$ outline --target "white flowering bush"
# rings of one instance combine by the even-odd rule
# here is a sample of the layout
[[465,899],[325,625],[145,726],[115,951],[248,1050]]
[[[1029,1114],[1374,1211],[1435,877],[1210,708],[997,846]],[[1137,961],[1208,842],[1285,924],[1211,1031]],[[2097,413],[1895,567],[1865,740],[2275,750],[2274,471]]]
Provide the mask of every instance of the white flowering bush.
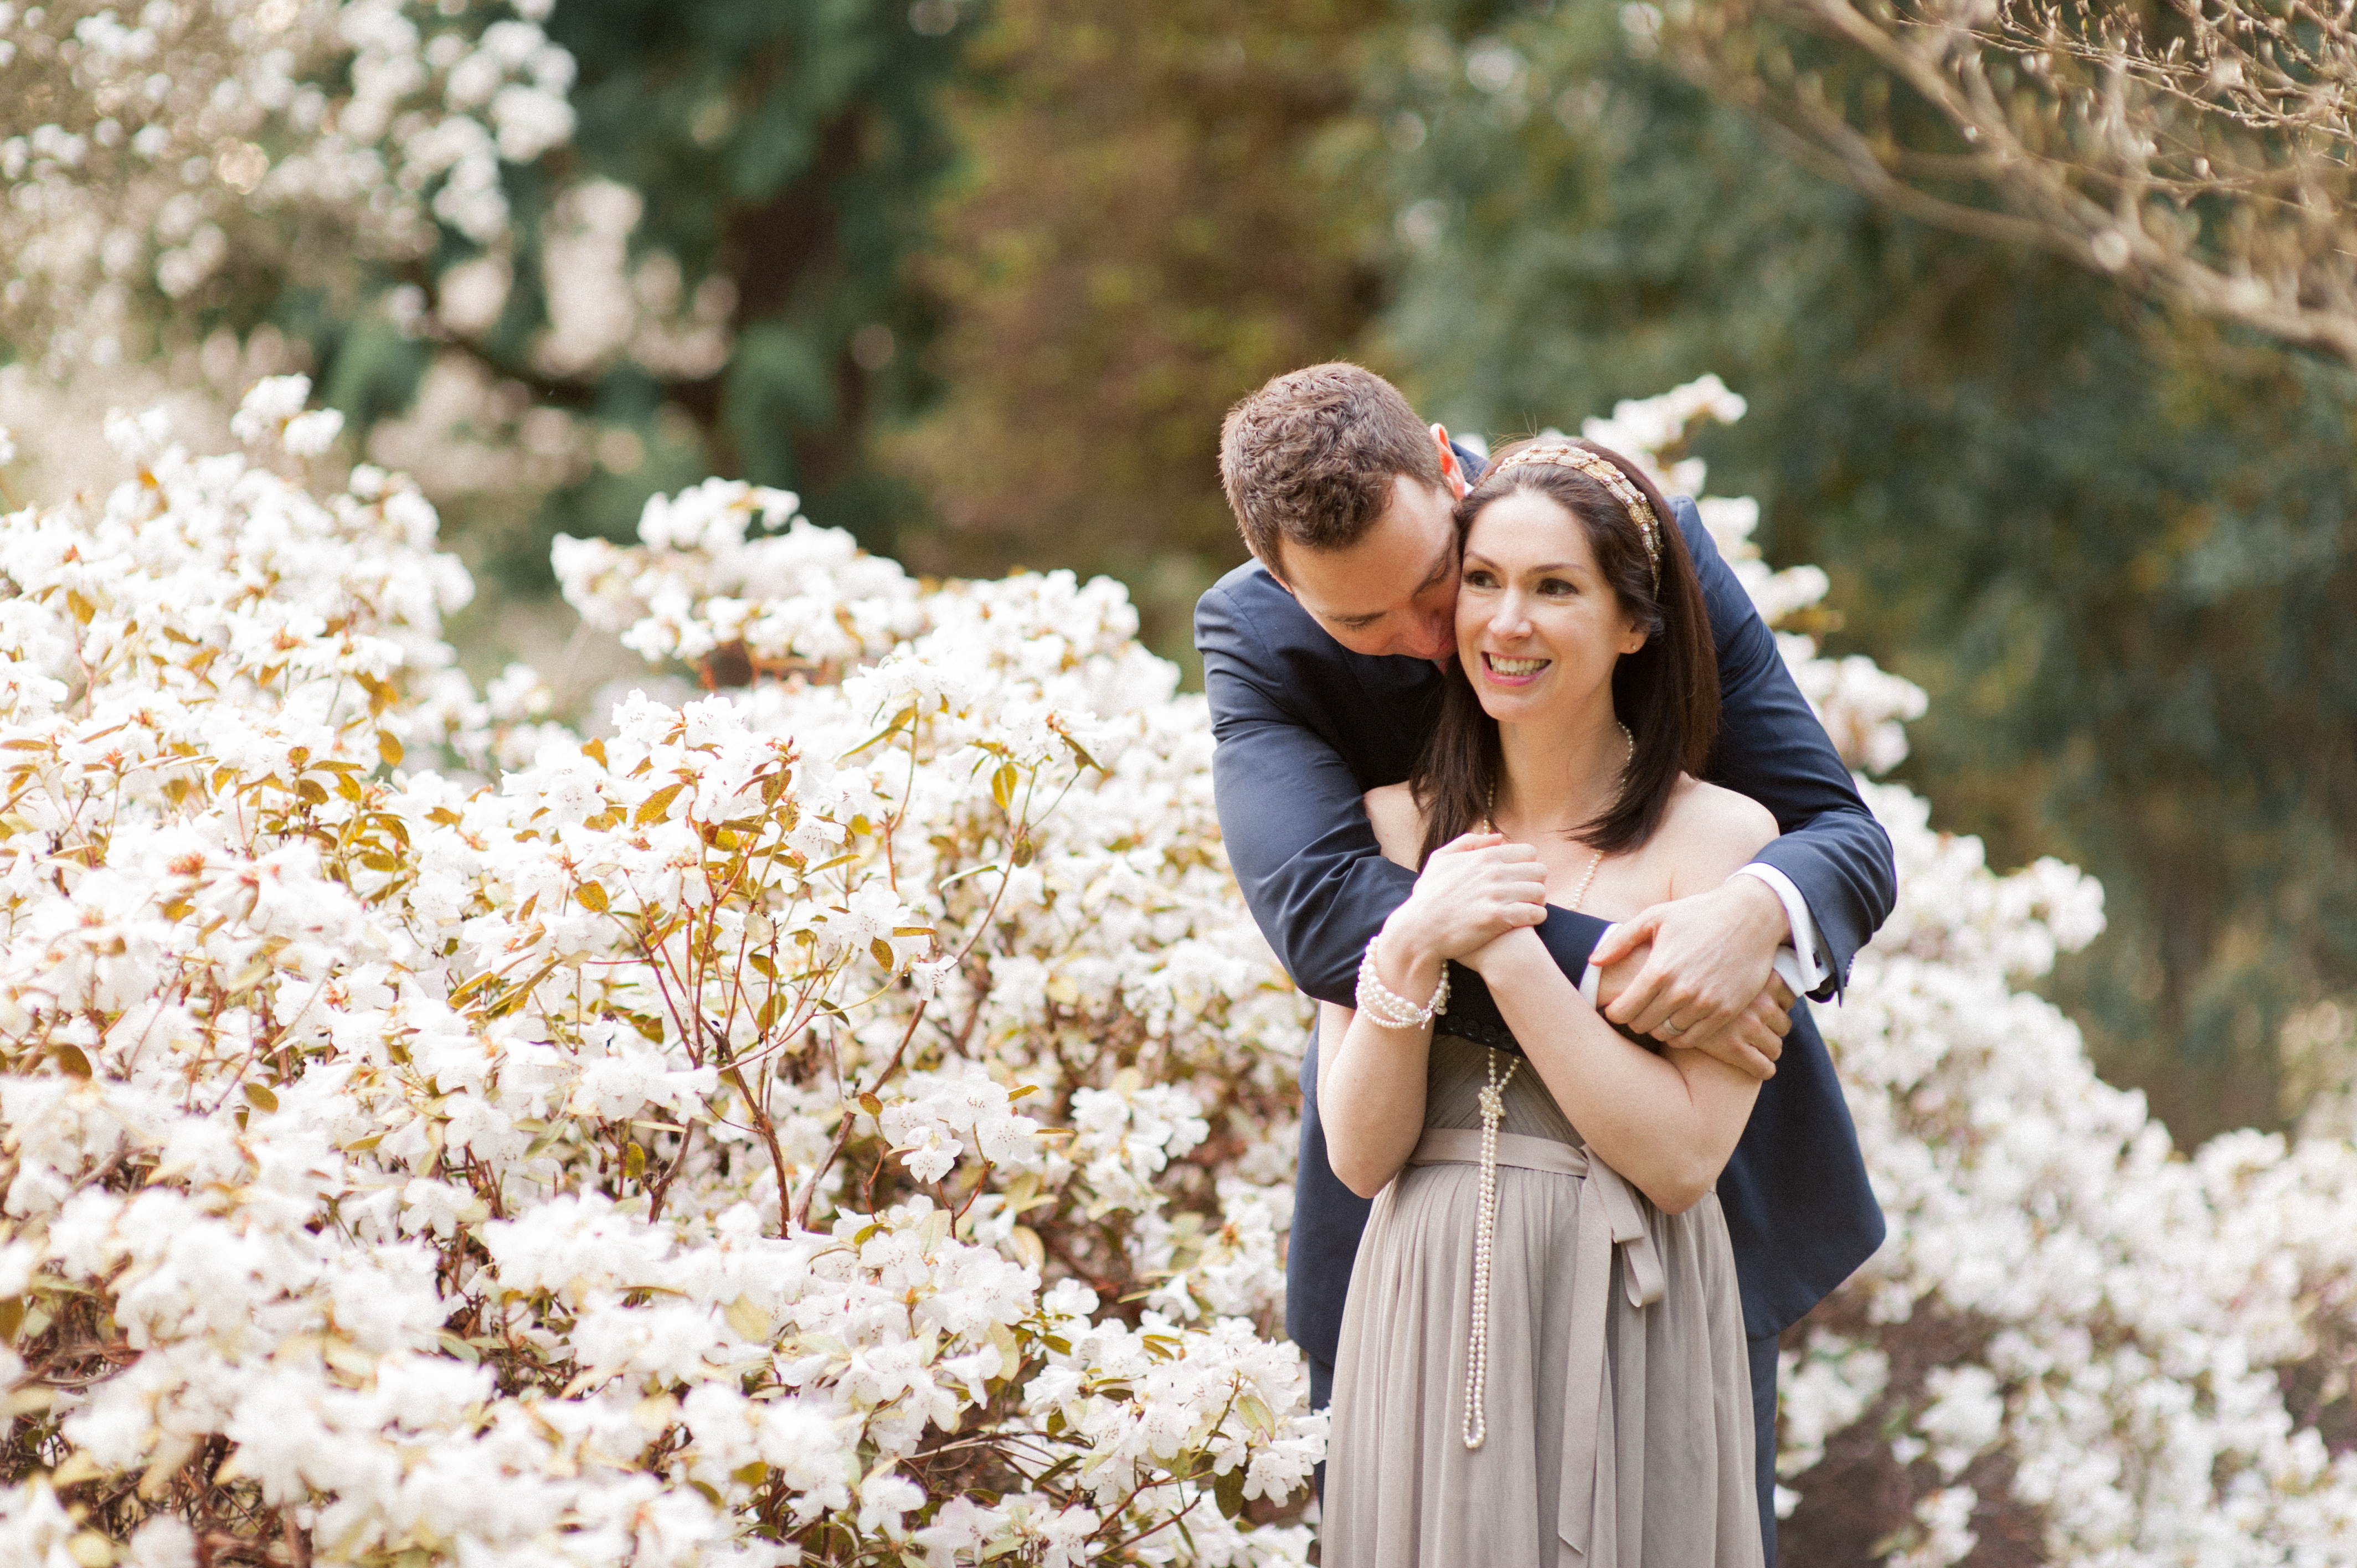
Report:
[[[860,669],[674,708],[634,701],[602,742],[495,713],[455,675],[438,622],[468,592],[414,489],[371,468],[321,497],[280,472],[320,435],[298,385],[264,383],[238,418],[250,455],[192,457],[150,419],[114,426],[134,477],[109,495],[0,520],[0,1377],[13,1418],[0,1561],[188,1563],[286,1551],[347,1563],[1298,1562],[1307,1532],[1269,1520],[1321,1452],[1296,1352],[1272,1338],[1300,1011],[1235,905],[1211,817],[1205,728],[1110,585],[1038,577],[917,595],[910,635]],[[651,511],[651,531],[717,541],[791,498],[710,486]],[[848,553],[801,525],[774,548]]]
[[[0,518],[0,1387],[12,1417],[0,1489],[0,1561],[32,1564],[1304,1563],[1300,1507],[1324,1434],[1279,1324],[1303,1008],[1251,926],[1219,849],[1204,706],[1141,647],[1122,591],[1062,575],[928,585],[796,516],[791,496],[716,481],[649,505],[637,547],[567,541],[556,565],[575,605],[648,655],[749,682],[677,706],[631,698],[596,739],[540,716],[529,671],[478,693],[457,671],[440,622],[468,593],[414,487],[372,467],[315,489],[304,460],[333,430],[285,381],[257,387],[237,419],[243,454],[192,456],[154,418],[115,421],[123,484]],[[1960,1562],[1986,1539],[2067,1563],[2333,1563],[2350,1555],[2357,1468],[2334,1447],[2346,1397],[2357,1164],[2345,1144],[2233,1136],[2182,1159],[2135,1100],[2095,1080],[2067,1020],[2016,986],[2100,927],[2097,890],[2060,865],[1998,877],[1902,789],[1868,786],[1900,848],[1901,906],[1827,1022],[1894,1233],[1889,1246],[1788,1344],[1782,1463],[1798,1534],[1860,1510],[1871,1556],[1912,1565]],[[1786,639],[1797,673],[1860,760],[1895,760],[1920,693]],[[1698,490],[1684,437],[1740,403],[1705,382],[1590,428]],[[1823,575],[1761,565],[1743,502],[1705,510],[1762,607],[1781,616],[1822,592]]]
[[102,366],[173,348],[213,282],[260,267],[329,283],[355,253],[399,260],[429,256],[445,226],[481,246],[503,238],[509,216],[500,165],[529,163],[572,136],[574,59],[542,32],[553,0],[409,6],[401,0],[0,0],[0,251],[11,263],[0,290],[0,338],[54,375],[91,360]]
[[528,353],[536,371],[557,378],[597,375],[625,359],[662,377],[709,377],[729,356],[736,295],[726,278],[688,279],[676,258],[638,235],[640,194],[554,157],[575,135],[575,59],[549,36],[552,0],[0,0],[0,422],[25,431],[24,476],[48,494],[108,481],[113,456],[96,435],[110,407],[169,404],[184,435],[217,443],[242,392],[258,377],[308,369],[313,345],[270,324],[289,298],[308,296],[359,339],[392,335],[433,345],[429,366],[406,408],[378,410],[364,454],[381,466],[408,468],[436,500],[524,511],[592,467],[597,426],[497,372],[501,357],[482,350],[508,316],[520,269],[535,273],[546,321]]

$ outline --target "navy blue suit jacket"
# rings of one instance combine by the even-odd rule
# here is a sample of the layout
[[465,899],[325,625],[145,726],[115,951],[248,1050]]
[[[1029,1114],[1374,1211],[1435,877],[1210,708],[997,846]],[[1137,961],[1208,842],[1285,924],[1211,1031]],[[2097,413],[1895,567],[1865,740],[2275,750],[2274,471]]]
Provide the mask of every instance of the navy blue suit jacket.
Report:
[[[1412,887],[1415,875],[1383,857],[1361,801],[1365,790],[1404,779],[1422,742],[1441,676],[1426,660],[1355,655],[1339,645],[1259,564],[1232,570],[1198,601],[1195,628],[1217,739],[1213,775],[1222,834],[1249,908],[1297,986],[1311,996],[1350,1005],[1361,951]],[[1772,638],[1685,497],[1671,503],[1700,576],[1718,653],[1724,717],[1709,778],[1767,806],[1783,834],[1756,857],[1783,872],[1801,891],[1834,959],[1835,988],[1893,904],[1896,875],[1889,838],[1860,800],[1848,772],[1786,670]],[[1803,1002],[1780,1063],[1717,1186],[1733,1243],[1749,1334],[1780,1333],[1838,1284],[1879,1245],[1885,1230],[1831,1061]],[[1288,1332],[1313,1358],[1332,1363],[1353,1258],[1369,1208],[1332,1175],[1317,1118],[1315,1028],[1302,1067],[1303,1137],[1288,1266]],[[1577,979],[1605,922],[1556,908],[1540,932],[1566,972]],[[1475,976],[1458,969],[1452,982],[1468,992],[1450,1014],[1493,1012]]]

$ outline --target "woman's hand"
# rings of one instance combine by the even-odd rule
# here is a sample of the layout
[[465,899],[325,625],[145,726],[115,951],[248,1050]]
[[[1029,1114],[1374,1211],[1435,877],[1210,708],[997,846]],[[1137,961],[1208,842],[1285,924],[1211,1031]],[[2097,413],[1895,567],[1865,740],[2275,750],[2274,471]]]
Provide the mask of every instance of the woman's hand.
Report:
[[1383,950],[1396,953],[1408,968],[1422,969],[1424,961],[1462,960],[1506,933],[1540,925],[1545,918],[1544,867],[1534,851],[1494,832],[1468,833],[1435,850],[1421,872],[1410,898],[1394,912],[1384,928]]

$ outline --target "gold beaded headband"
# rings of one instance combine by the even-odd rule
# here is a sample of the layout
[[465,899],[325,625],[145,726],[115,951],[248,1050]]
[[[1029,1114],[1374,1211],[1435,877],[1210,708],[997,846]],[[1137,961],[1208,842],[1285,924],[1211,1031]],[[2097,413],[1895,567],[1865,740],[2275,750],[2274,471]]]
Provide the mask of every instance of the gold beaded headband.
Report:
[[1631,521],[1639,528],[1651,570],[1655,594],[1660,590],[1660,524],[1652,506],[1616,464],[1583,447],[1562,442],[1530,446],[1499,462],[1485,478],[1522,465],[1544,465],[1574,468],[1596,479],[1622,504]]

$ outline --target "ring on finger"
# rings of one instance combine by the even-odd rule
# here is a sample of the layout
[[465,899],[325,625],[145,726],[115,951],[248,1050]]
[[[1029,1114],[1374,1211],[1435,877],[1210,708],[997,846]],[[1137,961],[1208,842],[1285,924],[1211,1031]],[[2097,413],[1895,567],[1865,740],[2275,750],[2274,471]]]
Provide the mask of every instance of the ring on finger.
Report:
[[1666,1021],[1655,1031],[1661,1037],[1666,1039],[1674,1039],[1685,1032],[1684,1027],[1672,1021]]

